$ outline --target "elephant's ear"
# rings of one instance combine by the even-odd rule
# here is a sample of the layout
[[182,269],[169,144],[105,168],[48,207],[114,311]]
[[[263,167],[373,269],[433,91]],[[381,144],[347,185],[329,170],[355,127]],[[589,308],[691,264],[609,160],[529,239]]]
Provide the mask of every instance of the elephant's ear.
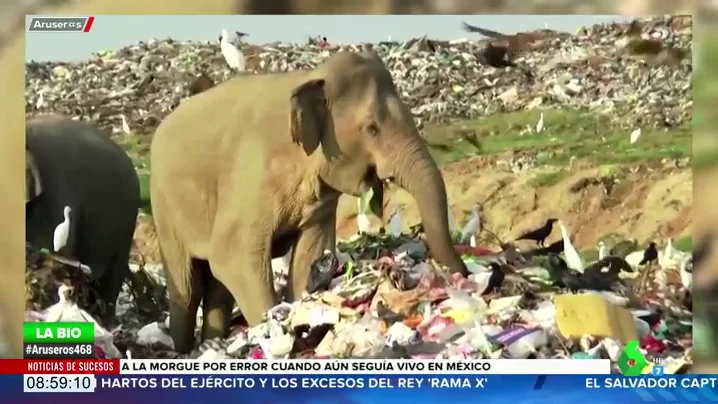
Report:
[[295,144],[302,144],[306,154],[310,155],[319,145],[324,136],[327,126],[327,104],[324,91],[324,85],[325,81],[321,79],[314,79],[306,82],[293,90],[291,97],[290,127],[292,139]]
[[42,182],[39,170],[33,155],[26,149],[26,176],[25,185],[26,203],[40,195],[42,191]]
[[372,213],[378,218],[383,221],[384,199],[384,186],[381,181],[377,181],[377,183],[371,188],[373,189],[372,196],[369,202],[369,206]]

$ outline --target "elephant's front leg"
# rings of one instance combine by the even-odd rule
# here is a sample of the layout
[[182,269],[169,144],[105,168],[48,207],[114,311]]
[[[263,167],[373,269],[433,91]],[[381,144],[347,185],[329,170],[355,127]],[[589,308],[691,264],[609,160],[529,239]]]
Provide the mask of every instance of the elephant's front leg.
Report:
[[271,234],[262,230],[260,226],[244,227],[236,223],[224,223],[213,236],[210,264],[213,276],[223,284],[232,295],[249,325],[253,326],[261,323],[266,312],[275,305],[277,299],[274,291],[271,267]]
[[324,250],[329,250],[334,251],[336,240],[336,207],[310,226],[303,229],[300,234],[292,252],[292,259],[289,271],[289,289],[287,300],[291,302],[301,298],[302,294],[306,289],[311,268],[311,264],[323,254]]

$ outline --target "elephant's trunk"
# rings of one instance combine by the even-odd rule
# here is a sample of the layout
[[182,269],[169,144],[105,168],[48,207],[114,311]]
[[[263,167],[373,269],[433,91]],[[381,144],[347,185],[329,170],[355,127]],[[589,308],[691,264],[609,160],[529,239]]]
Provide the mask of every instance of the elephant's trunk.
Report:
[[434,258],[444,265],[450,268],[451,272],[459,272],[468,276],[467,268],[454,248],[448,224],[447,194],[441,172],[424,144],[420,140],[410,142],[407,146],[400,148],[401,152],[395,161],[394,174],[396,183],[412,195],[418,206],[428,245]]

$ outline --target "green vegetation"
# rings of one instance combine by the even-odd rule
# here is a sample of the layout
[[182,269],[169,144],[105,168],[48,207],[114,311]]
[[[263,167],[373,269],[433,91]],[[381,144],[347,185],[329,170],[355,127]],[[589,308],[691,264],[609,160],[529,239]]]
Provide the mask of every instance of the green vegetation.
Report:
[[692,237],[691,235],[687,235],[678,239],[673,243],[675,248],[681,251],[687,252],[691,252],[693,248],[692,243]]
[[532,153],[542,164],[562,166],[568,163],[572,157],[585,160],[592,160],[597,164],[612,164],[659,161],[665,158],[679,158],[691,156],[692,134],[689,126],[666,131],[644,129],[638,142],[632,145],[629,140],[630,130],[615,130],[610,120],[610,116],[574,110],[561,109],[544,111],[546,129],[539,134],[529,132],[527,128],[534,128],[539,117],[540,111],[523,111],[490,116],[470,121],[464,121],[442,126],[428,126],[425,130],[427,140],[436,159],[445,163],[476,155],[497,155],[511,151]]
[[150,165],[149,158],[149,149],[148,145],[150,136],[125,135],[120,139],[116,139],[120,145],[128,154],[132,160],[138,173],[140,188],[140,194],[142,203],[140,208],[146,213],[151,214],[149,183],[150,178],[149,169]]

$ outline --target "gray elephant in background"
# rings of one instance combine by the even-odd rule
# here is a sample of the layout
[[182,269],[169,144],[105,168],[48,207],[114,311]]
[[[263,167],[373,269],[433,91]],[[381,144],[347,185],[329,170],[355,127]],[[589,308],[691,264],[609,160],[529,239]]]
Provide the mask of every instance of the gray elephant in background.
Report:
[[128,261],[140,202],[139,182],[133,163],[124,150],[98,129],[88,124],[59,117],[42,117],[27,121],[26,129],[26,241],[36,248],[46,248],[53,251],[53,235],[57,226],[64,221],[65,206],[70,207],[70,220],[69,233],[65,247],[59,250],[58,255],[76,259],[91,268],[93,279],[97,281],[99,297],[105,302],[104,310],[95,313],[106,325],[114,323],[116,300],[123,282],[129,271]]

